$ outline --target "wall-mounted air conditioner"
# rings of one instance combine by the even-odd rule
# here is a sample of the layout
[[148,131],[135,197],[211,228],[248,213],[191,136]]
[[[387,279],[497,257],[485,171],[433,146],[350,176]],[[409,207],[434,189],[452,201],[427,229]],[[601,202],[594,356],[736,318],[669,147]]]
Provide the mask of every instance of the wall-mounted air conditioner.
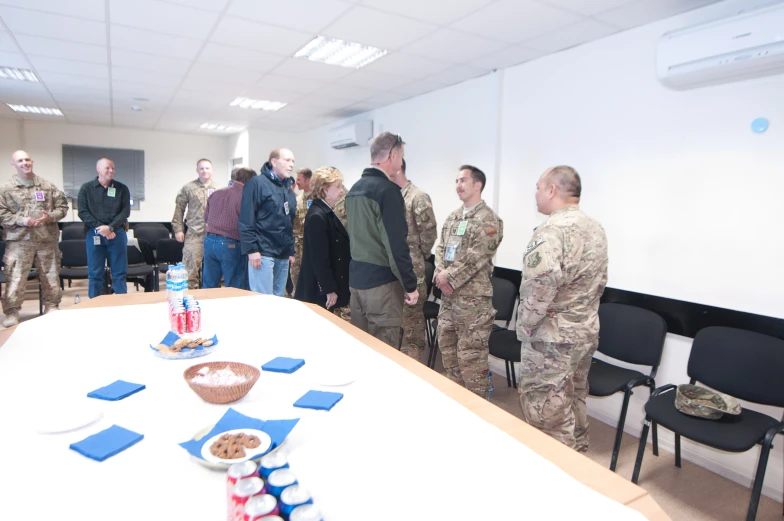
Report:
[[336,149],[341,149],[350,147],[367,145],[373,134],[373,122],[369,121],[361,121],[352,123],[330,130],[329,134],[330,146]]
[[664,34],[659,43],[657,55],[657,70],[660,81],[670,88],[684,89],[708,85],[712,85],[783,73],[784,69],[784,2],[738,13],[733,16]]

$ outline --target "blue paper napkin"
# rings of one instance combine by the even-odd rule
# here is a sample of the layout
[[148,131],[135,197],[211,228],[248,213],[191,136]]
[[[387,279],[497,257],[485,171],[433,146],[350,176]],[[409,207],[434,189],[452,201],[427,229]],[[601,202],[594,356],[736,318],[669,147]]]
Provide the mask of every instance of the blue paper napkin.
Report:
[[135,444],[144,438],[144,436],[114,424],[113,426],[98,433],[90,436],[78,442],[71,444],[69,448],[87,457],[100,462],[105,460],[121,452]]
[[304,365],[305,363],[304,359],[282,357],[278,357],[261,366],[262,370],[267,371],[285,373],[289,374],[294,372]]
[[112,401],[120,400],[146,388],[146,385],[132,383],[121,380],[118,380],[107,386],[95,390],[87,394],[88,397]]
[[343,394],[339,393],[310,390],[293,404],[295,407],[316,409],[319,410],[329,410],[343,398]]
[[213,429],[199,440],[191,440],[178,444],[192,455],[203,460],[201,453],[203,445],[215,435],[231,430],[238,429],[253,429],[260,430],[268,434],[272,440],[272,445],[270,450],[272,450],[280,445],[298,422],[300,419],[282,420],[271,420],[265,421],[249,417],[242,414],[230,407],[220,420],[219,420]]

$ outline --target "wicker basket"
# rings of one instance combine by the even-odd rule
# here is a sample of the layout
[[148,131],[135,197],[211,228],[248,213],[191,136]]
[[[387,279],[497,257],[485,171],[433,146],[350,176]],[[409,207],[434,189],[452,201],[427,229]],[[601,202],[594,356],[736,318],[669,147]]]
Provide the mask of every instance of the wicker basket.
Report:
[[[257,381],[260,375],[260,370],[253,366],[236,362],[208,362],[195,365],[188,368],[183,375],[190,388],[206,402],[216,404],[226,404],[234,402],[242,398],[247,394]],[[207,367],[212,371],[223,369],[228,366],[235,374],[245,376],[251,378],[245,382],[232,385],[220,386],[214,386],[195,383],[192,380],[202,368]]]

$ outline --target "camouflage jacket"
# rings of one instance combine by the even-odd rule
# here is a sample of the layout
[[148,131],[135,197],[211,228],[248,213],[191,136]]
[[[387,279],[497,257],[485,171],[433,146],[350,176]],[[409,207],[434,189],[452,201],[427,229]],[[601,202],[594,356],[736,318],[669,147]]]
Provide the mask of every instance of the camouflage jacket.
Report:
[[435,255],[436,259],[436,274],[443,270],[447,272],[448,280],[454,291],[453,296],[479,296],[492,297],[493,293],[490,279],[493,269],[492,260],[503,237],[503,221],[482,201],[464,216],[462,207],[451,213],[448,217],[442,229],[441,239]]
[[430,256],[437,237],[437,225],[430,197],[413,184],[409,182],[402,190],[406,209],[406,217],[408,228],[408,234],[407,238],[413,266],[419,283],[424,283],[425,271],[425,259]]
[[310,192],[304,192],[297,196],[297,200],[296,215],[293,224],[293,230],[295,241],[295,256],[298,260],[301,259],[302,253],[302,245],[304,233],[304,221],[310,206],[309,202]]
[[[172,221],[172,226],[175,233],[184,232],[183,222],[187,224],[189,231],[194,234],[201,235],[206,234],[206,226],[204,220],[204,211],[206,207],[208,197],[217,189],[217,185],[211,180],[206,186],[197,179],[183,186],[176,198],[176,205]],[[187,207],[187,217],[184,218],[186,210]]]
[[[552,213],[544,223],[536,228],[524,254],[517,327],[517,335],[522,342],[529,343],[533,340],[548,342],[574,344],[594,341],[598,337],[599,329],[598,307],[607,281],[608,259],[607,238],[600,224],[587,216],[577,206],[567,206]],[[533,334],[529,336],[526,329],[531,330]]]
[[[57,222],[64,218],[69,207],[64,193],[50,182],[34,174],[32,185],[26,185],[16,173],[7,183],[0,188],[0,223],[3,228],[3,240],[28,240],[46,242],[59,241],[59,230]],[[37,227],[26,227],[21,223],[25,217],[39,218],[44,210],[49,214],[49,220],[44,224]]]
[[348,229],[347,226],[347,222],[345,206],[345,195],[341,200],[336,203],[333,209],[334,212],[338,217],[342,224],[343,224],[344,228]]

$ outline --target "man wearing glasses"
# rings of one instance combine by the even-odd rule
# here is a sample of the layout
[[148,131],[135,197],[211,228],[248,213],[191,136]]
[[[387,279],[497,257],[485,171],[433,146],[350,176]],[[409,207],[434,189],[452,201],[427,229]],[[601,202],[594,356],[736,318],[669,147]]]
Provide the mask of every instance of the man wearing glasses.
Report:
[[346,197],[345,204],[352,257],[349,274],[351,323],[397,349],[401,340],[400,331],[403,315],[403,302],[414,306],[418,299],[417,278],[413,268],[407,240],[408,231],[404,199],[398,186],[389,179],[402,168],[405,142],[398,136],[385,131],[374,138],[370,147],[372,166],[364,170],[360,180],[354,184]]

